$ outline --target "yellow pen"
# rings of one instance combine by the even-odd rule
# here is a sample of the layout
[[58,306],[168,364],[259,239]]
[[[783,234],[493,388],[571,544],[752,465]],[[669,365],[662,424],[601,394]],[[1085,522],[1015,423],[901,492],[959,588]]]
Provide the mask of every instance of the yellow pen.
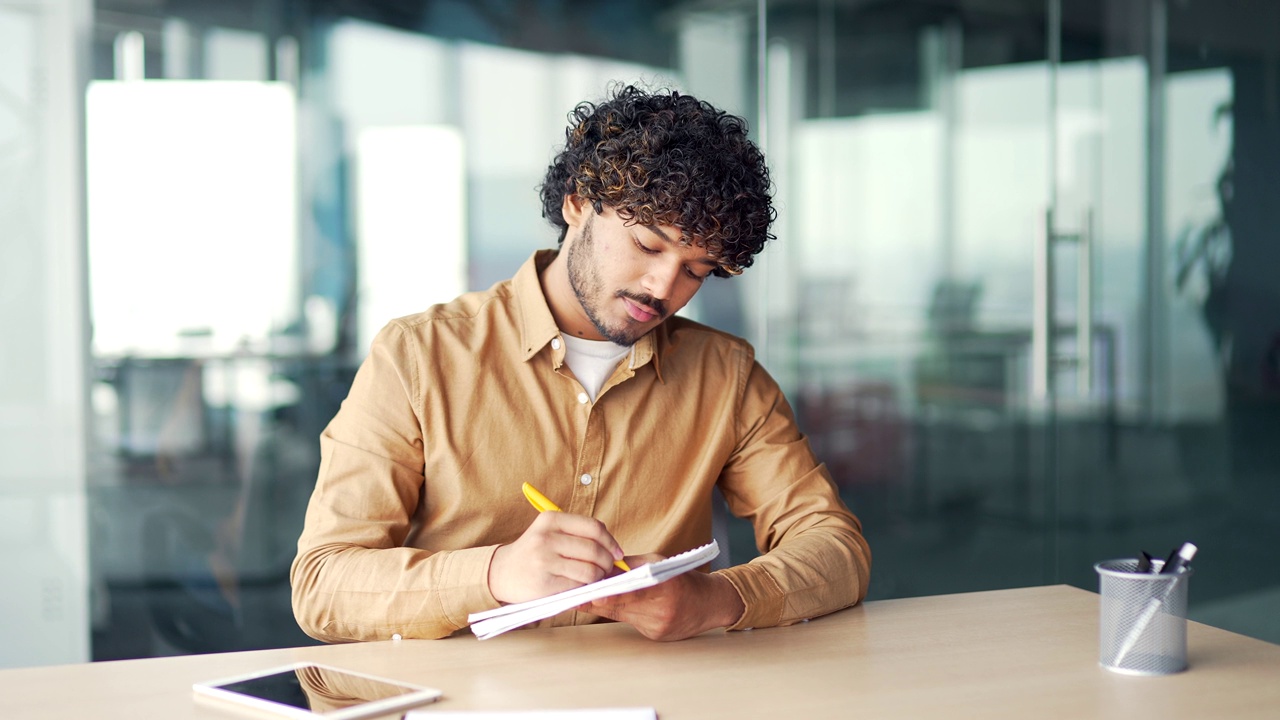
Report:
[[[536,509],[541,512],[563,512],[560,508],[526,481],[522,486],[522,490],[525,496]],[[632,569],[622,560],[615,560],[614,565],[625,571],[629,571]]]

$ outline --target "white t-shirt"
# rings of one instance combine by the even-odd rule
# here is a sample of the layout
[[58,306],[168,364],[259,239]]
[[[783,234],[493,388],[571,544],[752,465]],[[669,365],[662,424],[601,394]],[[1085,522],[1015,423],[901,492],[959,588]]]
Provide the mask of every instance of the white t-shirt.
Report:
[[621,359],[631,351],[631,347],[616,344],[606,340],[597,341],[578,338],[565,334],[561,334],[565,344],[565,361],[591,398],[595,400],[603,384],[612,374]]

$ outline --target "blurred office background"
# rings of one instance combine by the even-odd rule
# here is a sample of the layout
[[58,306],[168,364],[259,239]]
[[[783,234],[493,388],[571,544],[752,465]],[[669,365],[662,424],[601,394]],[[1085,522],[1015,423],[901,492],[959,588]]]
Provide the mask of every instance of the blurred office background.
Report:
[[[372,334],[388,319],[505,278],[535,249],[555,245],[535,191],[576,101],[601,97],[613,79],[676,87],[748,118],[777,179],[778,239],[745,277],[709,283],[687,314],[752,340],[865,528],[875,554],[871,599],[1058,583],[1096,589],[1092,562],[1198,542],[1191,618],[1280,643],[1280,263],[1280,3],[1234,0],[0,0],[0,667],[306,644],[291,617],[287,573],[318,464],[318,435],[343,398]],[[757,553],[748,527],[737,520],[726,526],[735,563]]]

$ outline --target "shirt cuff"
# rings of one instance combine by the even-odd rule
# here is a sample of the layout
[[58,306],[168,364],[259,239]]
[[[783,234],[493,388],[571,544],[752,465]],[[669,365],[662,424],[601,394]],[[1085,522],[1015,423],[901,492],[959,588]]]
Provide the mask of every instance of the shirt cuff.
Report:
[[744,564],[713,572],[727,579],[734,587],[742,598],[745,608],[744,612],[737,622],[726,629],[731,631],[751,629],[757,627],[774,627],[780,622],[784,606],[785,594],[781,587],[765,569],[756,565]]
[[501,604],[493,596],[487,583],[490,566],[498,545],[450,551],[447,565],[443,569],[447,586],[455,588],[456,592],[445,592],[440,594],[443,613],[450,623],[459,628],[468,627],[468,614],[496,608]]

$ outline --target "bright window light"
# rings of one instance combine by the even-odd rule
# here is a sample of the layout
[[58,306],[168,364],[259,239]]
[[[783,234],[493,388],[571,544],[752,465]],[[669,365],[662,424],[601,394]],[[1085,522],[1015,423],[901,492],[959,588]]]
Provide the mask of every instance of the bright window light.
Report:
[[466,289],[464,170],[463,141],[457,129],[445,126],[374,127],[362,131],[357,140],[358,347],[364,353],[375,335],[390,319],[427,309],[432,304],[449,301]]
[[296,115],[294,91],[284,83],[192,81],[101,82],[91,83],[86,99],[89,267],[94,351],[99,354],[161,355],[184,351],[183,336],[208,336],[202,348],[221,353],[245,344],[260,345],[297,314]]

